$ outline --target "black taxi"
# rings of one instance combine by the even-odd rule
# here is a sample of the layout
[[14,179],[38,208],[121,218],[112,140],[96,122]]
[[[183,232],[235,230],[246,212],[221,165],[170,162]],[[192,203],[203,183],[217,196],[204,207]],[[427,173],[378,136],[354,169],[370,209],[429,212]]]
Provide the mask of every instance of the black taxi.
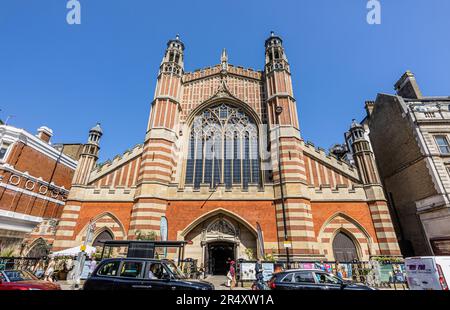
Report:
[[83,289],[86,290],[214,290],[213,284],[204,281],[188,279],[176,266],[171,260],[146,259],[130,258],[114,258],[103,260],[84,284]]

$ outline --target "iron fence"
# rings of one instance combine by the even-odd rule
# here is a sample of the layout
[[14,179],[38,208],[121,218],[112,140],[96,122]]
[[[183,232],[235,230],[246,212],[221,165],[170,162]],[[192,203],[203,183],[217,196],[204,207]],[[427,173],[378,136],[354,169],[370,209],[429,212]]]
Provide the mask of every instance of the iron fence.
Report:
[[32,270],[41,259],[41,258],[19,257],[0,257],[0,271],[5,270],[13,270],[11,269],[20,270]]
[[[334,262],[302,261],[290,261],[290,269],[319,269],[331,273],[344,280],[367,285],[374,287],[381,288],[408,289],[405,274],[405,267],[403,262],[378,261],[373,260],[371,261]],[[269,261],[261,263],[269,263],[274,264],[274,272],[288,269],[286,261]],[[246,280],[240,279],[241,271],[241,263],[257,263],[253,261],[237,260],[236,268],[237,280],[242,283]]]

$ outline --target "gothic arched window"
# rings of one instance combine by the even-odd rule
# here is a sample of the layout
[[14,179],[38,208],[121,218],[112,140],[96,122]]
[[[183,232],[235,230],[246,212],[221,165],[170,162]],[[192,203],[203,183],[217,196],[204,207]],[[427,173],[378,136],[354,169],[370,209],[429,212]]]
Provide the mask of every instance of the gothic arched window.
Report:
[[199,189],[200,184],[207,184],[211,187],[215,187],[219,184],[224,184],[226,188],[231,188],[233,184],[240,185],[245,189],[250,184],[261,184],[261,175],[258,130],[255,121],[241,109],[225,104],[221,104],[207,108],[194,118],[189,139],[189,144],[185,183]]

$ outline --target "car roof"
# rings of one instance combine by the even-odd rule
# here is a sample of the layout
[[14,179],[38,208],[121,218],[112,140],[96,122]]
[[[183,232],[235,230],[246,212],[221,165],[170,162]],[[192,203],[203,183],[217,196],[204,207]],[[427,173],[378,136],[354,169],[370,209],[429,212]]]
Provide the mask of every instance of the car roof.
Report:
[[126,257],[122,258],[118,257],[119,258],[106,258],[102,260],[102,262],[109,261],[118,261],[116,260],[125,261],[149,261],[158,262],[162,262],[173,261],[169,259],[165,259],[147,258],[140,258]]
[[306,271],[311,271],[322,272],[326,272],[323,270],[315,268],[313,269],[298,268],[296,269],[290,269],[283,271],[286,272],[291,272]]
[[316,272],[327,273],[326,271],[318,269],[305,269],[297,268],[299,269],[294,269],[284,270],[273,274],[281,275],[288,274],[294,272],[303,272],[307,271],[312,272]]

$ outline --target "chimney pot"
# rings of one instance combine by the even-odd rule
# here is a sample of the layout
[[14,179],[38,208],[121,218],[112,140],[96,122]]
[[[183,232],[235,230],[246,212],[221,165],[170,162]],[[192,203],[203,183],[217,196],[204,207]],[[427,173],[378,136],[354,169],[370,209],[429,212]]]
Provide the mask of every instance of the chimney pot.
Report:
[[406,71],[402,76],[396,83],[394,86],[398,96],[399,96],[410,99],[420,99],[422,98],[422,94],[419,87],[414,75],[411,71]]
[[43,141],[47,143],[50,143],[50,140],[53,135],[53,131],[49,128],[45,126],[41,126],[37,131],[38,131],[37,137],[41,139]]

